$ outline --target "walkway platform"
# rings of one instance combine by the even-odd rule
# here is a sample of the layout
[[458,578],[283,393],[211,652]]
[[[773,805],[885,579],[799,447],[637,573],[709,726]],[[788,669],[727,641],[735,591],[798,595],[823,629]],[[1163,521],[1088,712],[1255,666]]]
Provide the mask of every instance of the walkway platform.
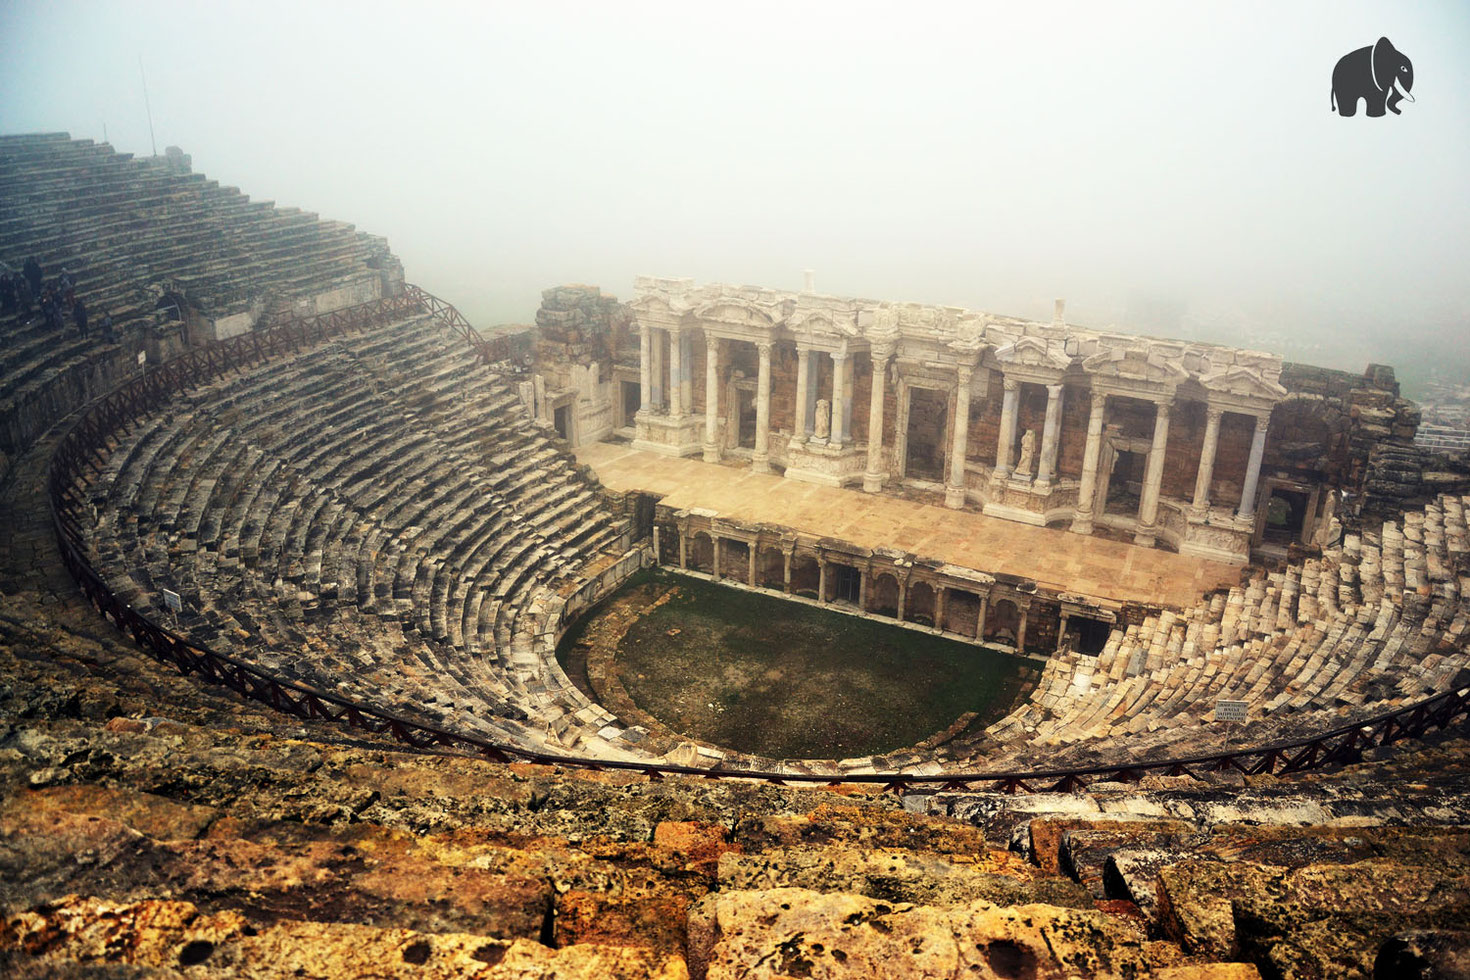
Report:
[[803,483],[739,468],[647,453],[617,443],[597,443],[576,449],[577,460],[591,466],[605,485],[617,491],[640,490],[661,495],[665,504],[678,509],[699,507],[736,520],[780,525],[814,535],[838,538],[867,548],[893,547],[976,570],[1027,577],[1049,590],[1078,593],[1094,599],[1137,602],[1181,608],[1192,606],[1205,591],[1239,582],[1240,567],[1070,532],[1037,527],[889,496]]

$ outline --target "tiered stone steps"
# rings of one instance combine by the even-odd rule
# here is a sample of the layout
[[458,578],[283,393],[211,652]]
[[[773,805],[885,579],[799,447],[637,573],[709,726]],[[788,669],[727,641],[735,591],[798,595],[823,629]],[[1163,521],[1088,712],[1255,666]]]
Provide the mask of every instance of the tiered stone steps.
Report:
[[[1256,576],[1248,585],[1217,594],[1180,616],[1168,611],[1114,633],[1099,656],[1066,653],[1049,662],[1029,702],[988,730],[987,745],[1047,745],[1064,751],[1057,759],[1110,754],[1123,758],[1198,753],[1223,744],[1223,738],[1261,742],[1333,727],[1436,693],[1470,676],[1469,615],[1464,497],[1446,496],[1367,535],[1350,534],[1319,558]],[[1250,704],[1251,721],[1232,730],[1211,723],[1217,699],[1243,700]]]
[[0,355],[0,404],[33,400],[56,375],[84,363],[101,342],[97,324],[104,312],[112,314],[120,342],[154,321],[156,304],[166,289],[181,294],[193,308],[211,317],[228,315],[265,300],[281,301],[323,293],[345,284],[378,279],[388,250],[382,240],[356,232],[350,225],[248,199],[237,190],[177,169],[166,158],[133,158],[87,140],[70,140],[63,134],[0,136],[0,254],[18,270],[26,256],[37,256],[49,281],[66,267],[92,320],[90,341],[80,341],[68,315],[62,334],[47,330],[38,310],[0,318],[0,329],[7,341]]
[[594,555],[628,547],[626,523],[611,518],[594,490],[527,415],[517,398],[450,333],[428,318],[385,326],[225,380],[181,398],[116,448],[91,493],[98,515],[94,554],[115,588],[148,613],[167,619],[159,589],[170,588],[184,597],[180,628],[210,645],[309,684],[456,729],[541,749],[585,743],[615,719],[589,704],[551,663],[510,655],[518,637],[541,634],[552,596],[580,584],[579,571]]

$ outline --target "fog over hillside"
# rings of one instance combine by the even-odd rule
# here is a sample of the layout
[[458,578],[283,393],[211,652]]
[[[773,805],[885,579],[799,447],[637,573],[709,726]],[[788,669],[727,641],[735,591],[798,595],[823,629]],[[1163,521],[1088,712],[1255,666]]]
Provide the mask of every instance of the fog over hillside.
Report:
[[[458,304],[478,326],[530,320],[544,286],[581,280],[625,298],[641,272],[797,288],[810,267],[822,292],[950,304],[1044,318],[1058,296],[1078,323],[1262,347],[1297,360],[1356,370],[1372,360],[1394,363],[1412,384],[1431,369],[1470,376],[1470,181],[1470,7],[1454,2],[1391,5],[1359,3],[835,4],[44,3],[12,0],[0,6],[0,131],[66,130],[140,155],[179,144],[202,172],[258,197],[344,219],[389,239],[412,280]],[[1331,72],[1340,57],[1383,36],[1413,61],[1415,101],[1382,118],[1340,117],[1330,107]]]

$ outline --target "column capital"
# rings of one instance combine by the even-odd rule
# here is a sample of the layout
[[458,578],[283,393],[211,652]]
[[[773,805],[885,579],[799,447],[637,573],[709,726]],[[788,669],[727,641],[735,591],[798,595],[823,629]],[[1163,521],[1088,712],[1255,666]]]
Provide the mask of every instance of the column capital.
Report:
[[1062,394],[1064,387],[1063,383],[1059,382],[1058,383],[1046,385],[1046,389],[1048,392],[1049,398],[1056,398]]
[[763,358],[769,358],[774,344],[770,341],[759,341],[755,343],[759,356]]
[[718,347],[721,337],[706,330],[704,336],[707,350],[713,350]]
[[872,345],[869,350],[870,357],[874,364],[885,363],[894,355],[894,345],[890,343]]
[[1003,377],[1003,387],[1006,392],[1019,391],[1021,383],[1018,379],[1007,377]]
[[834,364],[840,364],[848,359],[850,352],[844,347],[830,352],[830,356]]
[[1257,415],[1255,423],[1255,431],[1259,433],[1264,433],[1269,429],[1270,415]]
[[968,386],[971,382],[975,368],[970,365],[959,365],[957,368],[957,375],[960,384]]
[[1219,424],[1227,410],[1217,406],[1207,404],[1206,413],[1207,422],[1215,424]]
[[1172,401],[1165,401],[1161,400],[1156,402],[1156,418],[1168,419],[1172,408]]
[[1105,409],[1107,398],[1107,393],[1094,389],[1090,393],[1091,403],[1091,409],[1095,412]]

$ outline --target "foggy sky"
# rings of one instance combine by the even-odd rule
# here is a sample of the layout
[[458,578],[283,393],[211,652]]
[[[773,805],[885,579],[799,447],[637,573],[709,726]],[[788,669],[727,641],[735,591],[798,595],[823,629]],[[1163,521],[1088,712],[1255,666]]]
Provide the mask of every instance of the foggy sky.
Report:
[[[151,151],[138,57],[145,65],[157,146],[181,145],[197,169],[258,199],[301,207],[387,237],[411,280],[457,304],[477,326],[530,321],[545,286],[586,281],[626,300],[638,273],[799,288],[804,268],[816,269],[818,291],[1049,318],[1052,297],[1066,297],[1072,322],[1271,349],[1291,359],[1354,370],[1380,359],[1412,377],[1435,362],[1470,378],[1470,5],[1361,3],[789,4],[84,3],[0,1],[0,132],[65,130],[143,155]],[[1329,109],[1331,71],[1338,57],[1383,35],[1414,62],[1416,99],[1399,116],[1340,118]]]

